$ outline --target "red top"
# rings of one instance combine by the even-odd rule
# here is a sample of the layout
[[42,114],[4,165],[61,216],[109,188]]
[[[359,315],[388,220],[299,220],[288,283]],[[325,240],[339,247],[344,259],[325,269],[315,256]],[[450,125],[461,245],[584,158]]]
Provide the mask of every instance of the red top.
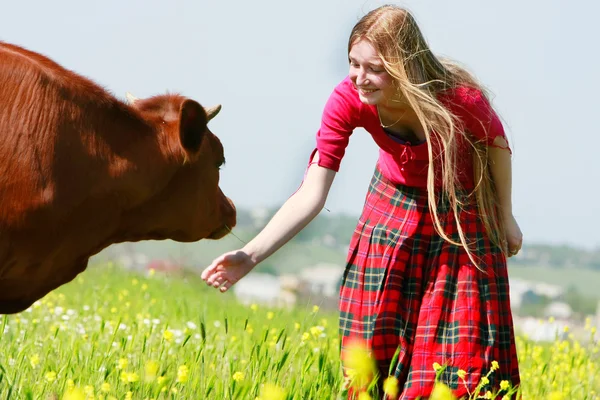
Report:
[[[318,165],[332,170],[338,171],[351,135],[354,129],[360,127],[369,132],[380,149],[378,164],[382,174],[393,182],[409,186],[423,188],[427,188],[427,171],[429,160],[426,141],[420,144],[399,143],[387,134],[381,126],[376,106],[362,104],[350,78],[346,77],[334,90],[327,102],[322,117],[321,126],[316,136],[319,155]],[[440,94],[438,98],[462,123],[464,129],[476,139],[491,145],[497,136],[501,136],[506,140],[503,126],[487,100],[479,90],[466,87],[459,87]],[[459,179],[465,188],[472,188],[474,184],[473,174],[472,147],[463,139],[459,139],[459,149],[457,155]]]

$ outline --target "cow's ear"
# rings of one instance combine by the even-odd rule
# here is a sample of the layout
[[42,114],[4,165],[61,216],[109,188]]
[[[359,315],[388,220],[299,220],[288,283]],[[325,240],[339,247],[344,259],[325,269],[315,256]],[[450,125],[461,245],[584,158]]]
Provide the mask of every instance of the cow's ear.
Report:
[[195,101],[187,99],[183,102],[180,109],[180,125],[179,129],[180,139],[182,146],[187,152],[194,153],[199,150],[207,128],[208,119],[205,111],[201,105]]

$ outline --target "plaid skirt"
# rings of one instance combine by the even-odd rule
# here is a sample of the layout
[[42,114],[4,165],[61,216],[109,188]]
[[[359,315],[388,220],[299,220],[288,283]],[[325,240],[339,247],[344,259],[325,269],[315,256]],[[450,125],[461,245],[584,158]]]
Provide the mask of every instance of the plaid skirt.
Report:
[[[496,362],[499,368],[488,375],[489,383],[484,390],[498,388],[501,381],[506,380],[516,387],[520,381],[509,295],[509,285],[506,259],[499,249],[490,242],[474,205],[468,206],[459,215],[468,243],[474,243],[475,258],[483,272],[475,267],[463,247],[450,244],[436,233],[428,206],[427,191],[392,183],[376,168],[366,197],[364,209],[352,238],[341,286],[339,307],[340,315],[341,357],[344,362],[348,345],[357,339],[368,346],[379,370],[379,384],[390,375],[397,377],[399,384],[399,399],[427,398],[430,394],[436,377],[434,362],[446,367],[438,380],[449,386],[457,397],[471,393]],[[450,238],[459,241],[454,215],[441,200],[438,205],[439,220]],[[464,379],[458,376],[459,369],[466,372]],[[398,356],[391,365],[397,349]]]

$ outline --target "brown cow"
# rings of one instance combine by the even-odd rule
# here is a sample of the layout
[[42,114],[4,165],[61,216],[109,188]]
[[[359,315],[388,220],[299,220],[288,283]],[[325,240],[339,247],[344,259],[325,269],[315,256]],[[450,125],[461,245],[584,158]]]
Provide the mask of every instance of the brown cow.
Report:
[[54,289],[64,284],[86,269],[89,257],[112,244],[127,241],[170,239],[183,242],[197,241],[204,238],[218,239],[226,235],[236,222],[235,206],[219,189],[219,168],[224,162],[223,146],[206,124],[220,111],[220,105],[206,110],[197,102],[173,93],[136,101],[132,104],[123,103],[91,81],[64,68],[44,56],[0,41],[0,314],[20,312]]

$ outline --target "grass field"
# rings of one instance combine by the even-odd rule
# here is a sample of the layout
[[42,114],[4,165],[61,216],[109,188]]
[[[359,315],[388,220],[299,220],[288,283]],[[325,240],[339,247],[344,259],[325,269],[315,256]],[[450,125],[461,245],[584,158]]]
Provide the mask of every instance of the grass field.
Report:
[[[311,303],[290,311],[266,309],[260,306],[240,306],[230,294],[220,295],[194,279],[186,281],[153,275],[139,276],[112,266],[93,267],[74,281],[49,295],[22,314],[1,317],[2,331],[0,350],[0,399],[251,399],[336,399],[342,383],[338,355],[337,323],[335,314],[325,314]],[[600,345],[595,341],[586,345],[566,339],[543,347],[518,337],[524,399],[600,399]],[[595,334],[593,327],[588,327],[591,336]]]

